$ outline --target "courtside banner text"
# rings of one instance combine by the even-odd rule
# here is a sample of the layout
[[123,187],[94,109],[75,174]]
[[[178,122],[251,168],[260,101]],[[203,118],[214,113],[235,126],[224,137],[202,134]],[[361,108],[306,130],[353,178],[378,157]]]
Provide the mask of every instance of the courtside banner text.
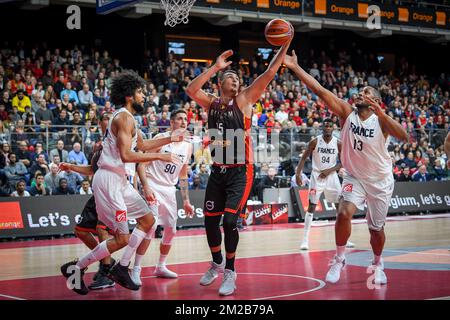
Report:
[[[73,234],[76,223],[86,203],[91,196],[89,195],[72,195],[68,196],[25,197],[21,198],[13,197],[8,197],[0,198],[0,238],[8,238],[59,235]],[[204,226],[203,213],[203,202],[205,194],[205,190],[190,190],[190,199],[195,211],[193,218],[187,217],[183,209],[181,196],[177,190],[178,220],[178,226],[182,227],[187,226]],[[130,230],[135,226],[136,220],[129,220]]]
[[428,8],[416,8],[405,5],[405,6],[384,5],[381,3],[366,1],[330,0],[314,0],[313,16],[342,20],[367,21],[369,15],[368,10],[369,6],[376,5],[380,8],[379,14],[382,24],[403,25],[417,26],[431,28],[450,29],[450,11],[446,10],[441,7],[436,10]]
[[[393,195],[390,204],[388,213],[416,212],[433,211],[450,211],[450,181],[434,181],[425,183],[415,182],[396,182]],[[291,194],[294,207],[298,210],[303,219],[308,207],[308,188],[291,188]],[[322,193],[319,203],[316,206],[315,217],[320,218],[324,218],[335,217],[336,213],[334,205],[326,201]],[[363,211],[359,214],[362,214],[366,211]]]

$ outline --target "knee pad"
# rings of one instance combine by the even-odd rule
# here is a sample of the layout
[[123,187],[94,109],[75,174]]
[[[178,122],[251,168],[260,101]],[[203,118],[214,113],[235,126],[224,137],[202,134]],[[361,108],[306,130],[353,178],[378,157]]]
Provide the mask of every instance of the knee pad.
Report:
[[166,245],[171,245],[172,243],[172,241],[177,231],[176,232],[176,227],[165,227],[163,233],[161,244]]

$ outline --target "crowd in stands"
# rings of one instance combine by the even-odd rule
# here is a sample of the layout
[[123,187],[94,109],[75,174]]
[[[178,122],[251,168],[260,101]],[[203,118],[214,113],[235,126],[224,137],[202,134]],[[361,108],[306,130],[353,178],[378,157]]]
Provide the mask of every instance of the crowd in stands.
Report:
[[[123,69],[119,59],[110,56],[108,51],[90,51],[80,45],[67,50],[42,48],[25,49],[25,43],[19,42],[13,45],[5,44],[0,50],[0,194],[18,196],[59,194],[90,193],[90,179],[73,172],[57,172],[60,161],[88,165],[94,144],[101,139],[103,133],[98,125],[100,117],[106,112],[113,112],[116,107],[109,100],[111,79]],[[443,149],[443,142],[448,130],[450,110],[450,75],[444,73],[434,78],[419,73],[404,58],[392,72],[382,71],[376,54],[363,52],[355,46],[347,50],[311,52],[299,58],[301,65],[327,88],[351,104],[362,86],[370,85],[380,89],[384,102],[382,107],[408,131],[410,140],[405,144],[392,139],[389,147],[393,163],[393,173],[398,181],[424,181],[448,179],[447,159]],[[311,138],[321,133],[321,121],[329,116],[335,124],[335,134],[339,135],[339,119],[330,113],[326,105],[310,91],[287,69],[282,68],[255,105],[252,123],[256,136],[265,129],[269,135],[267,141],[254,139],[255,149],[280,149],[280,157],[277,163],[257,163],[257,186],[266,183],[268,187],[279,186],[263,176],[292,177],[296,164]],[[164,59],[149,51],[144,54],[141,74],[147,81],[145,111],[134,116],[140,128],[148,138],[166,130],[170,124],[170,113],[180,108],[187,111],[190,128],[201,127],[204,134],[207,114],[186,95],[186,87],[191,80],[209,67],[209,63],[186,63],[171,53]],[[191,189],[205,189],[210,170],[211,156],[205,143],[200,143],[202,147],[195,150],[189,175]],[[242,85],[247,86],[265,70],[267,61],[256,55],[247,62],[242,60],[232,66],[238,71]],[[216,76],[203,87],[207,91],[216,95],[219,91]],[[280,134],[279,142],[271,141],[270,134]],[[304,172],[309,175],[312,166],[307,161]]]

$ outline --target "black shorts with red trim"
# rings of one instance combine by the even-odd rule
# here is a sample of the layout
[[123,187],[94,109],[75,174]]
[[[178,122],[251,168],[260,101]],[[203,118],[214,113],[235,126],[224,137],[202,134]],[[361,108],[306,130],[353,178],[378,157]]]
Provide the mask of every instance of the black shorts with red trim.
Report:
[[101,228],[111,233],[110,229],[100,221],[98,221],[98,217],[96,209],[95,199],[92,195],[91,197],[87,202],[81,214],[80,219],[75,227],[76,231],[82,231],[89,232],[97,234],[97,227]]
[[213,165],[211,169],[211,174],[209,178],[206,190],[204,205],[204,212],[205,216],[214,216],[221,215],[227,212],[240,215],[241,217],[245,216],[246,204],[253,186],[254,176],[254,168],[253,164],[244,164],[246,165],[232,166],[221,166]]

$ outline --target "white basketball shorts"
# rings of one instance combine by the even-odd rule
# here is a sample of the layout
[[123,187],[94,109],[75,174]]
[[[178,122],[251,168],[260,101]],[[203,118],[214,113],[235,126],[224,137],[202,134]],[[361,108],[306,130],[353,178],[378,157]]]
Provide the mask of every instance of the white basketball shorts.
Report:
[[385,178],[378,181],[370,182],[359,180],[347,173],[344,178],[342,186],[342,195],[345,201],[352,202],[359,210],[364,210],[364,204],[367,203],[367,209],[366,218],[369,229],[379,231],[384,227],[390,202],[394,188],[394,179],[392,175],[389,175]]

